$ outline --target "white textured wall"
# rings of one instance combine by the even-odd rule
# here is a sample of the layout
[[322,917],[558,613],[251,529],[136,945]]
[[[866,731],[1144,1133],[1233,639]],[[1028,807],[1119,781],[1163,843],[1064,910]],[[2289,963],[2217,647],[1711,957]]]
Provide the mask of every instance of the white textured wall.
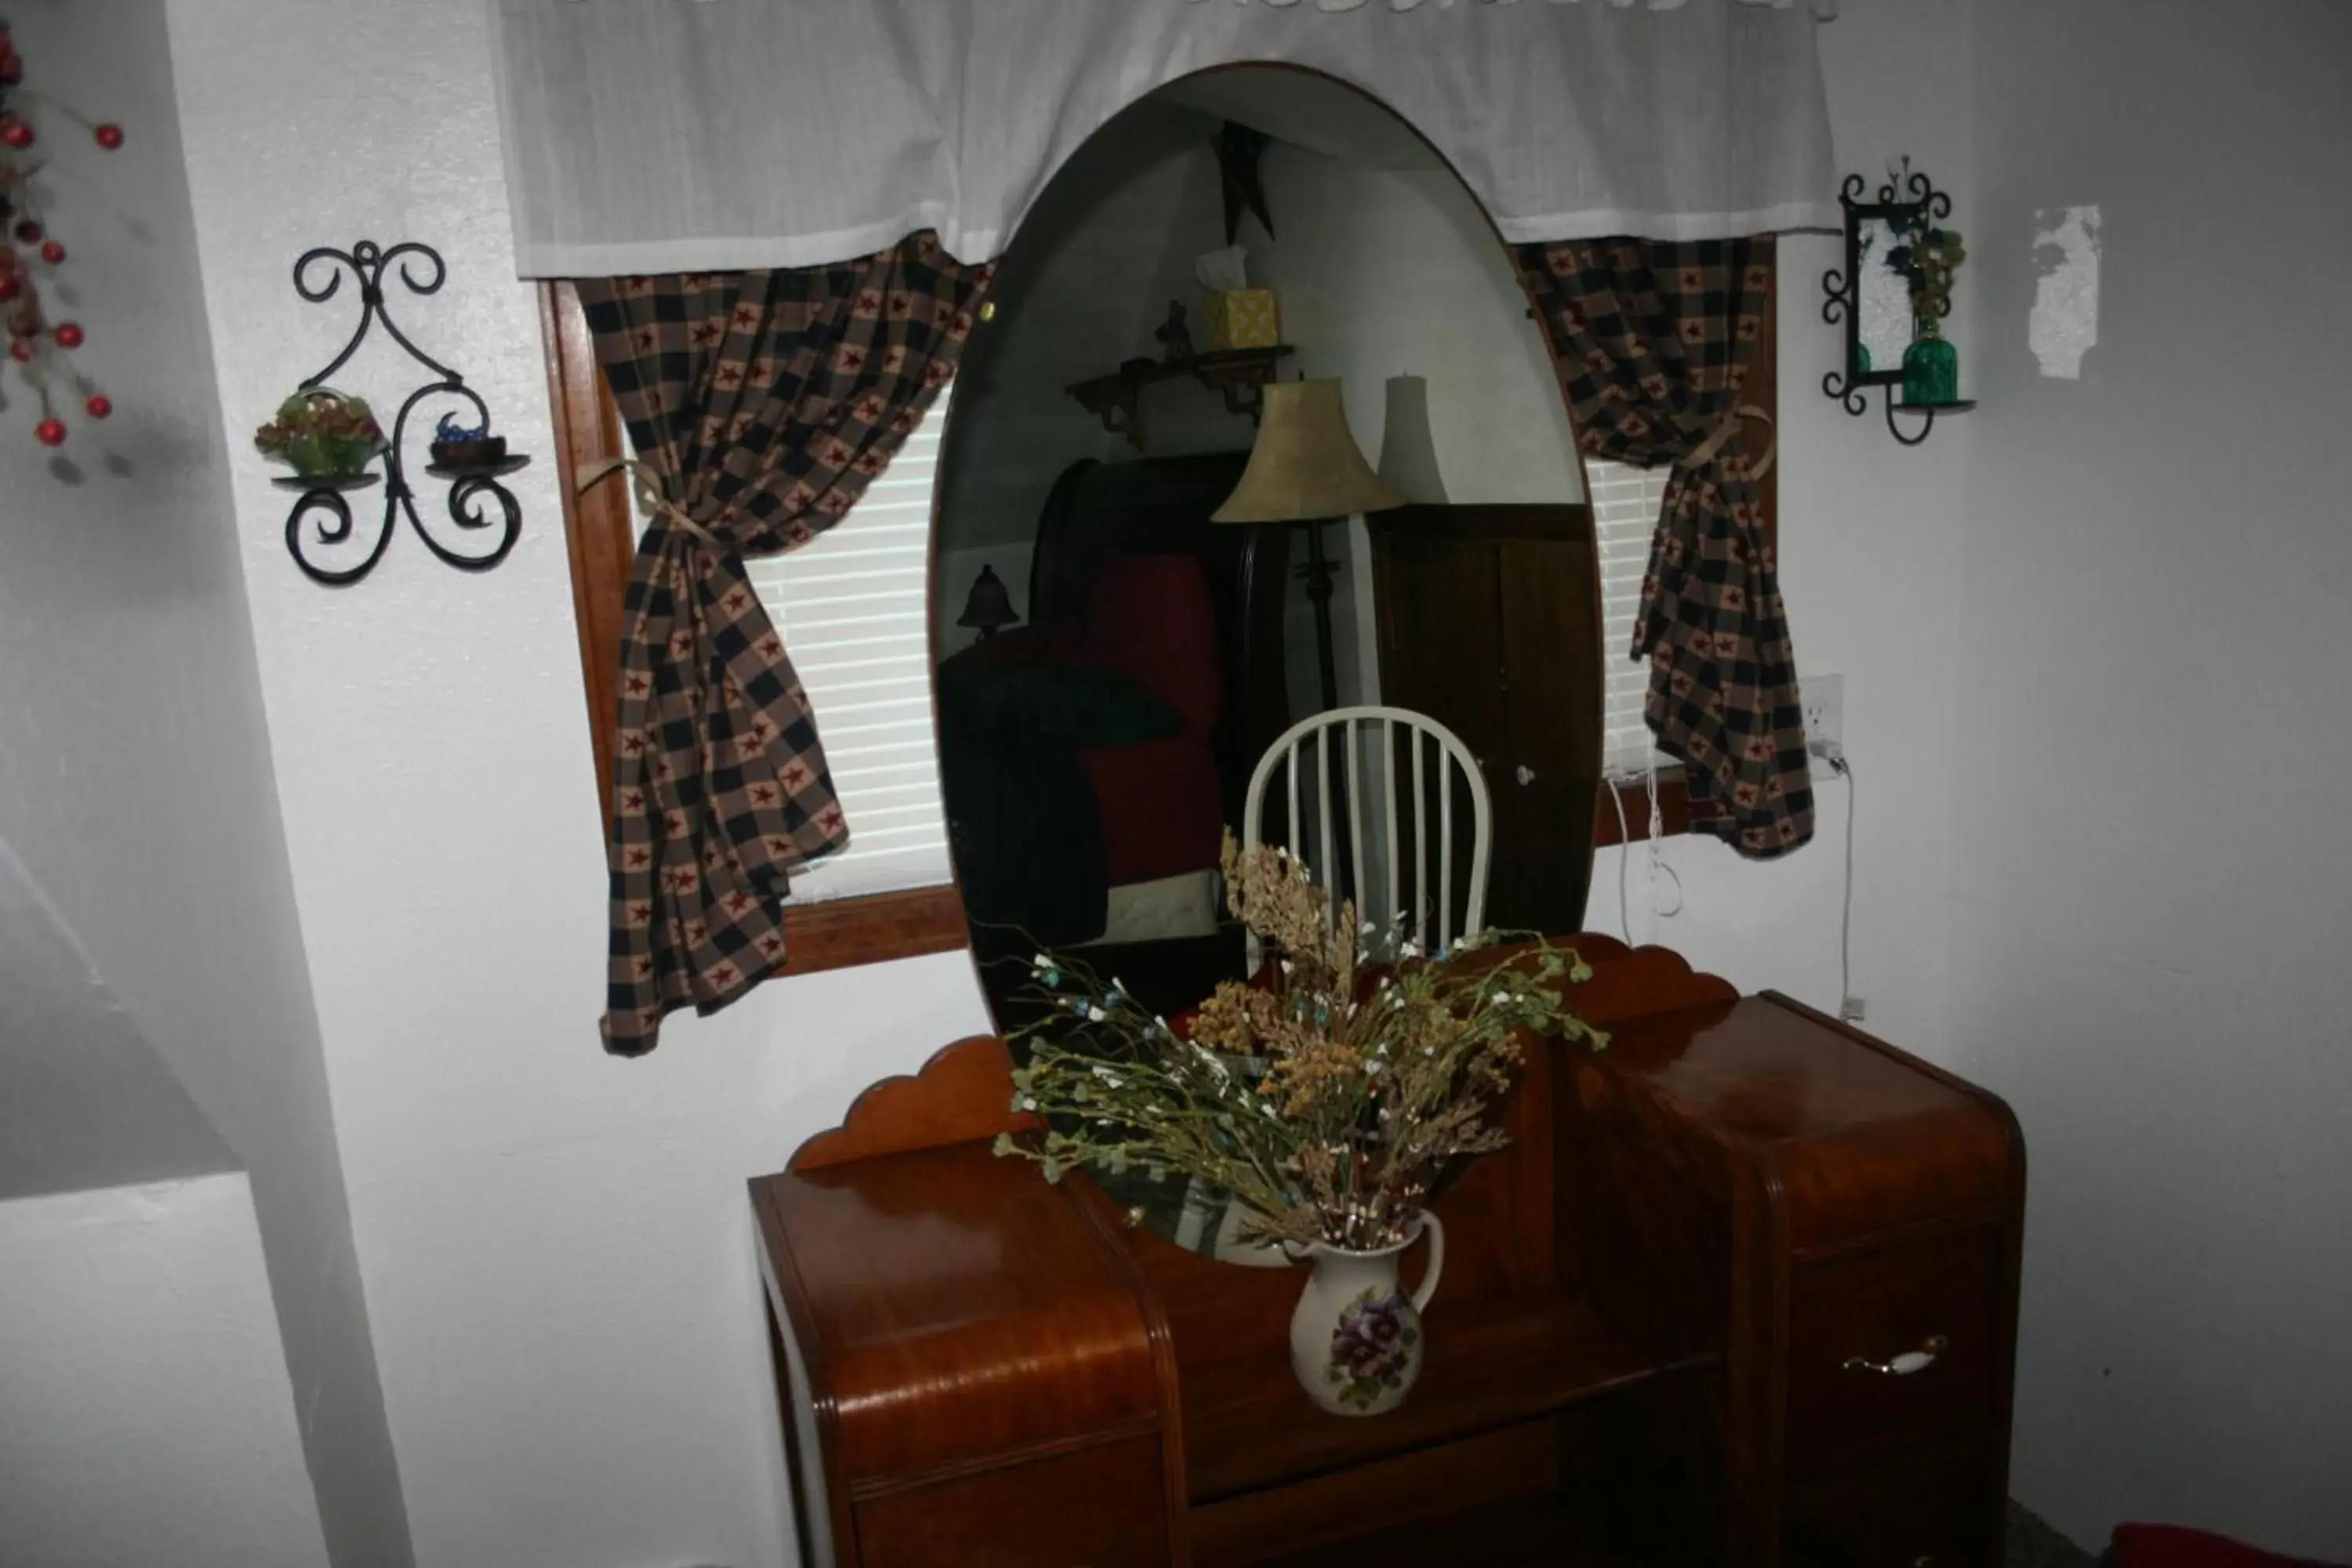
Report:
[[0,1203],[0,1268],[7,1305],[0,1313],[0,1562],[26,1568],[119,1568],[156,1563],[177,1568],[318,1568],[329,1560],[295,1414],[247,1176],[235,1173]]
[[0,1201],[236,1170],[236,1157],[135,1026],[55,907],[6,842],[0,839]]
[[[2341,940],[2352,921],[2352,844],[2337,819],[2352,750],[2352,696],[2340,673],[2352,552],[2342,480],[2352,216],[2337,198],[2352,133],[2352,8],[2330,0],[2259,0],[2222,7],[2170,0],[1993,1],[1974,24],[1979,199],[1963,208],[1980,306],[1959,567],[1958,755],[1970,760],[1958,804],[1950,1037],[1959,1064],[2012,1099],[2032,1150],[2015,1484],[2021,1497],[2088,1542],[2125,1517],[2199,1522],[2301,1556],[2352,1559],[2352,1032],[2345,1018]],[[2105,217],[2100,340],[2074,381],[2044,378],[2029,342],[2039,212],[2094,203]]]
[[[692,1562],[767,1568],[790,1561],[782,1462],[743,1184],[837,1117],[856,1090],[987,1023],[961,954],[772,983],[718,1018],[675,1017],[659,1053],[632,1063],[601,1053],[606,900],[599,815],[550,438],[535,294],[514,278],[483,7],[477,0],[219,0],[172,8],[172,37],[236,513],[285,826],[383,1380],[419,1563],[430,1568],[633,1568]],[[361,239],[431,241],[452,268],[440,295],[392,307],[422,345],[456,362],[534,467],[517,476],[525,533],[499,570],[477,576],[445,568],[404,531],[364,584],[331,592],[297,573],[281,542],[286,501],[245,435],[348,334],[346,308],[299,302],[287,274],[302,249]],[[381,348],[364,353],[338,383],[383,400],[405,384]]]
[[[49,296],[87,327],[82,365],[107,387],[118,407],[102,426],[68,412],[72,435],[55,460],[30,438],[31,414],[9,366],[0,448],[0,827],[123,1010],[249,1172],[307,1450],[339,1563],[352,1568],[407,1560],[398,1482],[383,1416],[287,859],[233,521],[162,0],[79,5],[53,0],[10,7],[30,85],[127,128],[126,148],[105,155],[60,112],[39,108],[55,230],[71,255]],[[262,316],[218,319],[212,333],[227,342],[269,335]]]

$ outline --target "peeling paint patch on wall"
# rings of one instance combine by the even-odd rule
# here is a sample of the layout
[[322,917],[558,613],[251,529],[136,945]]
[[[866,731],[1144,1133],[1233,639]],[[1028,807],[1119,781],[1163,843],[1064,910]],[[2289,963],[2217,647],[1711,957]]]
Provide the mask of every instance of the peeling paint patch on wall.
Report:
[[2097,342],[2102,218],[2095,204],[2037,211],[2034,257],[2038,277],[2029,325],[2029,343],[2044,377],[2078,381],[2084,354]]

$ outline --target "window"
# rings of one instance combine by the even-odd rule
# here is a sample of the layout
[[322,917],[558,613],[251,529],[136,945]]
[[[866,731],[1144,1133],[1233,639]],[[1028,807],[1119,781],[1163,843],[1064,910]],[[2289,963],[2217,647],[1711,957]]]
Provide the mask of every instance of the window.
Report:
[[1643,717],[1649,666],[1628,657],[1651,548],[1668,477],[1667,468],[1643,469],[1604,459],[1588,458],[1586,469],[1601,577],[1604,687],[1601,763],[1604,774],[1639,773],[1654,759],[1661,767],[1675,765],[1655,748]]
[[939,398],[896,458],[839,523],[798,550],[746,563],[752,584],[775,623],[809,696],[852,837],[848,847],[794,878],[793,900],[803,902],[952,882],[933,734],[929,546],[933,488],[951,388]]
[[[782,561],[754,564],[754,583],[780,626],[814,702],[854,834],[851,849],[798,879],[785,924],[793,973],[965,948],[969,932],[944,847],[931,738],[928,630],[929,491],[944,416],[944,399],[849,520]],[[544,285],[541,299],[557,450],[600,811],[610,799],[610,750],[625,603],[639,529],[625,482],[616,475],[580,492],[577,476],[626,448],[575,290],[563,282]],[[887,620],[905,635],[887,641],[874,631]]]
[[[1643,715],[1649,668],[1626,657],[1668,472],[1588,458],[1586,467],[1601,584],[1604,683],[1602,765],[1633,835],[1639,839],[1650,831],[1646,783],[1631,776],[1645,773],[1654,756],[1660,770],[1661,831],[1672,835],[1686,829],[1688,802],[1679,763],[1654,751]],[[1740,400],[1761,407],[1770,420],[1778,420],[1777,273],[1762,314],[1762,329]],[[1768,541],[1777,540],[1779,475],[1777,464],[1759,480],[1763,532]],[[1595,815],[1594,843],[1605,847],[1621,841],[1617,810],[1604,792]],[[1752,423],[1743,427],[1741,440],[1751,454],[1760,454],[1773,437]]]

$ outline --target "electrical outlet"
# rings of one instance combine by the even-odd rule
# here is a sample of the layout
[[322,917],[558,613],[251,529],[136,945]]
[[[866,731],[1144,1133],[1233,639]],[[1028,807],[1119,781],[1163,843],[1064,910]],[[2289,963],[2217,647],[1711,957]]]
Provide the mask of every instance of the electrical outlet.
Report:
[[1843,676],[1838,674],[1810,675],[1801,679],[1801,706],[1805,731],[1809,742],[1825,744],[1843,749]]
[[1865,999],[1860,996],[1849,995],[1844,998],[1839,1016],[1842,1022],[1860,1023],[1865,1020],[1866,1007]]

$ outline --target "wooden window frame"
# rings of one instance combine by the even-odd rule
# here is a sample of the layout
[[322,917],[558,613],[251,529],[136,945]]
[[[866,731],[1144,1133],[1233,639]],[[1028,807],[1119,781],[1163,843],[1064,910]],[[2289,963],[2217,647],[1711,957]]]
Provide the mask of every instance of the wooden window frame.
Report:
[[[1777,443],[1779,428],[1777,318],[1779,269],[1777,261],[1768,291],[1758,343],[1743,391],[1742,402],[1763,408],[1773,423],[1768,432],[1759,433],[1751,424],[1743,427],[1739,439],[1749,455],[1760,458],[1768,442]],[[1633,781],[1612,784],[1605,780],[1597,794],[1592,843],[1596,848],[1618,846],[1629,836],[1635,843],[1648,838],[1651,827],[1647,785]],[[1682,767],[1661,768],[1658,783],[1661,831],[1665,836],[1678,836],[1689,831],[1689,794]],[[1763,529],[1767,542],[1777,546],[1780,464],[1778,460],[1759,482]],[[1619,812],[1622,805],[1626,834],[1621,836]],[[1618,804],[1611,805],[1612,790]]]
[[[610,822],[612,722],[617,709],[619,655],[626,592],[638,542],[625,476],[616,470],[583,494],[578,475],[625,452],[617,410],[606,392],[577,291],[566,281],[543,283],[541,300],[558,469],[600,809]],[[787,976],[969,948],[969,929],[959,887],[950,883],[786,906]]]

